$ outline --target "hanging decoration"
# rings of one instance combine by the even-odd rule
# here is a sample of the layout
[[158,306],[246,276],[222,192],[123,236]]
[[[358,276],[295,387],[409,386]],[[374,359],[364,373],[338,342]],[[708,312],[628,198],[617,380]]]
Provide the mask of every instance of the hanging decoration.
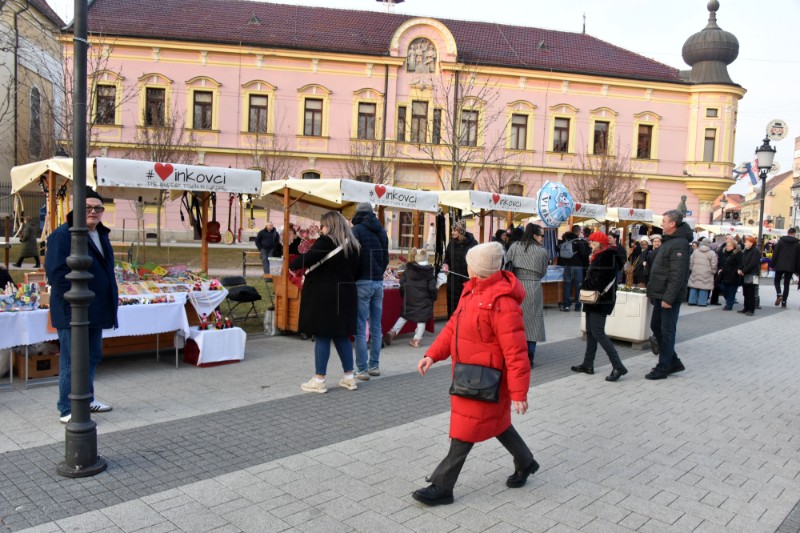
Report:
[[572,196],[564,184],[556,182],[546,181],[538,193],[537,200],[537,206],[542,222],[549,227],[557,227],[569,219],[574,209],[575,203]]

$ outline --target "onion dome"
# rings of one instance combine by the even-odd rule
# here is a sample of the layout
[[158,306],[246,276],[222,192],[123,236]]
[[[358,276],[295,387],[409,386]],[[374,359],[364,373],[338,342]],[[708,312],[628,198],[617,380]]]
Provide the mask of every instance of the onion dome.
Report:
[[737,38],[731,33],[723,30],[717,25],[716,16],[719,6],[719,0],[709,0],[707,7],[710,13],[708,24],[705,28],[687,39],[682,50],[682,56],[685,62],[692,67],[689,81],[699,84],[727,84],[736,85],[729,76],[727,68],[738,56],[739,50],[739,44]]

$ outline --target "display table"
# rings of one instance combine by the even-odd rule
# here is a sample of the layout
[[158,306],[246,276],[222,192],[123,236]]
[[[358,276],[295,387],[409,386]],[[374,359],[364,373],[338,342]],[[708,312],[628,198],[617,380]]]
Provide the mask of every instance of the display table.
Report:
[[[239,327],[217,330],[200,330],[194,326],[189,329],[188,338],[196,343],[198,350],[196,361],[186,361],[199,366],[239,361],[243,360],[247,334]],[[182,332],[177,332],[175,336],[175,347],[185,347],[186,339]]]
[[[648,341],[651,334],[650,325],[653,308],[645,294],[632,292],[616,291],[616,302],[613,312],[606,320],[605,332],[610,338],[630,342],[635,345],[641,345]],[[582,312],[581,331],[585,334],[585,313]]]

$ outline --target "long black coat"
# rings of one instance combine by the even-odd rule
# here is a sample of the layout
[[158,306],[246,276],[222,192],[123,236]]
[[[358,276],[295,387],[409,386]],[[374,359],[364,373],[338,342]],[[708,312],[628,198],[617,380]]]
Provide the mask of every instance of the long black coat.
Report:
[[[356,281],[360,273],[360,254],[351,254],[346,258],[343,249],[307,274],[302,288],[299,321],[299,331],[308,335],[331,337],[350,336],[356,334],[357,302]],[[310,250],[291,261],[289,268],[293,270],[304,268],[309,268],[323,260],[336,246],[330,237],[324,235],[319,237]]]
[[761,254],[760,249],[754,245],[749,249],[745,249],[742,253],[742,260],[740,268],[745,275],[753,275],[758,276],[760,271],[760,262]]
[[775,246],[771,262],[771,268],[777,272],[786,272],[795,273],[800,271],[800,241],[795,237],[791,235],[787,235],[780,238],[778,242]]
[[454,312],[458,304],[464,285],[468,280],[466,255],[468,250],[478,244],[471,232],[467,232],[464,240],[451,239],[445,251],[444,263],[448,264],[449,270],[454,273],[447,276],[448,317]]
[[600,296],[597,304],[583,304],[583,308],[586,313],[590,312],[608,315],[612,313],[615,305],[616,297],[616,283],[612,283],[616,278],[619,267],[618,251],[615,249],[607,248],[595,256],[591,261],[582,285],[580,289],[587,290],[596,290],[601,292],[611,283],[611,285],[610,289]]
[[403,311],[401,316],[411,322],[426,322],[433,317],[433,306],[438,294],[435,271],[432,265],[423,265],[413,262],[409,262],[400,281],[400,292],[403,297]]
[[731,286],[737,286],[741,285],[742,278],[737,274],[741,266],[742,254],[737,245],[732,252],[723,248],[718,257],[718,279],[719,283]]

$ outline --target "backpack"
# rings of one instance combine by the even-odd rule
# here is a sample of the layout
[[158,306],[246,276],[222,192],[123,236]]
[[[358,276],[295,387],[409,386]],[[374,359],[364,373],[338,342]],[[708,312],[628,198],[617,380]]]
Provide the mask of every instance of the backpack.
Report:
[[576,252],[573,246],[573,240],[568,240],[559,245],[559,257],[563,259],[570,259],[575,256]]

